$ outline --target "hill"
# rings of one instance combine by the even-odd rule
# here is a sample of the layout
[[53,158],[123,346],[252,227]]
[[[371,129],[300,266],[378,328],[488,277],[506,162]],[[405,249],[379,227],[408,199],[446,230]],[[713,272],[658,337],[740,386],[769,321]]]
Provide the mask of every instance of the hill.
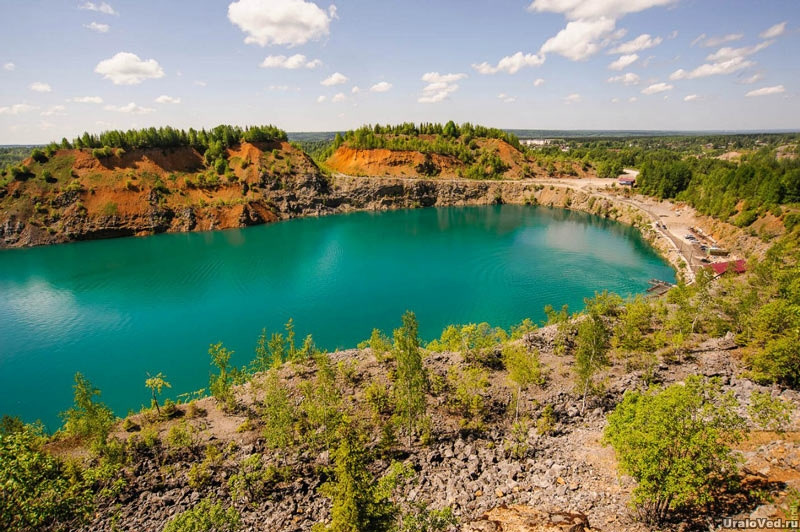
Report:
[[187,132],[177,132],[172,138],[159,134],[149,139],[135,138],[143,132],[109,132],[98,138],[85,135],[74,142],[35,151],[18,166],[9,167],[0,174],[0,245],[11,246],[53,243],[75,240],[179,231],[195,231],[239,227],[276,220],[282,212],[292,212],[291,200],[299,195],[316,196],[327,188],[326,182],[315,163],[301,150],[287,142],[285,134],[276,130],[270,135],[248,135],[248,131],[222,126],[210,132]]
[[451,121],[446,124],[402,124],[395,126],[367,126],[336,136],[333,143],[319,158],[330,171],[352,175],[373,176],[488,179],[524,179],[551,176],[583,176],[589,170],[588,166],[565,160],[555,162],[550,159],[525,150],[516,137],[501,130],[466,123],[459,126]]

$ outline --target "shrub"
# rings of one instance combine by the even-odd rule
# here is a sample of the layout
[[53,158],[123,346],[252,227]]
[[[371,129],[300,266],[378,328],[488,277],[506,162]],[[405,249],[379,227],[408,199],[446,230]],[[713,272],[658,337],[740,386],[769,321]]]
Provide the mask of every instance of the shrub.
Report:
[[264,435],[267,445],[272,448],[283,449],[294,443],[294,425],[296,417],[295,410],[289,399],[288,390],[281,382],[276,369],[271,369],[267,374],[264,385],[263,418],[265,426]]
[[459,421],[463,429],[481,431],[484,427],[484,419],[486,412],[483,393],[489,386],[487,374],[484,369],[476,367],[469,367],[461,371],[452,365],[448,371],[447,380],[452,392],[450,402],[454,412],[459,413],[463,418]]
[[241,517],[235,508],[224,509],[221,503],[208,498],[202,500],[193,507],[173,517],[164,527],[163,532],[226,532],[238,530]]
[[540,435],[551,435],[555,429],[556,417],[554,408],[552,404],[548,404],[542,411],[537,421],[536,425],[537,433]]
[[274,485],[289,477],[288,470],[270,465],[265,466],[261,454],[253,454],[244,459],[240,465],[239,471],[231,476],[228,483],[232,500],[244,500],[251,503],[262,500]]
[[789,423],[791,414],[793,407],[791,403],[776,397],[774,398],[768,393],[763,393],[759,391],[755,391],[751,394],[750,403],[748,406],[748,413],[751,419],[763,430],[770,430],[781,433],[784,432],[786,427]]
[[741,441],[746,429],[745,420],[736,414],[737,402],[731,392],[723,394],[718,380],[704,381],[701,377],[693,376],[686,379],[685,384],[676,384],[664,389],[654,389],[647,393],[626,392],[623,400],[609,417],[603,440],[615,449],[621,471],[632,476],[638,483],[632,494],[632,502],[642,520],[652,523],[662,522],[670,512],[714,503],[723,488],[732,486],[736,480],[736,458],[731,449],[731,445]]
[[211,364],[217,367],[219,374],[211,374],[209,387],[213,396],[216,398],[221,408],[227,410],[232,409],[235,404],[235,400],[232,388],[232,379],[230,361],[231,355],[234,353],[223,346],[221,342],[216,344],[212,344],[209,349],[209,354],[211,358]]
[[109,432],[115,420],[113,412],[103,403],[95,401],[95,397],[99,397],[102,393],[96,388],[79,371],[75,374],[74,395],[74,406],[60,415],[64,421],[64,431],[69,435],[88,438],[98,442],[105,442]]
[[48,161],[48,157],[40,148],[35,148],[31,153],[31,158],[35,161],[39,163],[44,163]]
[[223,456],[218,447],[214,445],[210,445],[206,447],[204,460],[200,464],[194,463],[190,468],[187,475],[189,486],[194,489],[201,489],[208,485],[212,478],[214,469],[218,467],[222,462]]
[[55,525],[79,521],[88,516],[92,508],[92,494],[79,479],[73,480],[63,463],[42,449],[43,438],[40,431],[31,426],[25,426],[21,430],[0,434],[0,487],[0,529],[12,531],[45,530]]
[[166,438],[166,442],[168,446],[176,450],[186,449],[191,447],[195,444],[194,433],[195,432],[193,427],[184,421],[183,421],[172,426],[168,432]]

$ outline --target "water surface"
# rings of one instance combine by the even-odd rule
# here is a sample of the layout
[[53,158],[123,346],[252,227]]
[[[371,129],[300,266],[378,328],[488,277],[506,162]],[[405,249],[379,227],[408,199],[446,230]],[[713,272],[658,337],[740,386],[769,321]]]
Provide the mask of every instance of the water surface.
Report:
[[119,414],[148,403],[149,391],[143,386],[147,373],[164,372],[172,385],[172,396],[207,386],[209,371],[208,345],[220,341],[235,351],[234,360],[239,366],[252,359],[255,342],[262,328],[277,330],[292,316],[299,340],[309,332],[322,348],[352,347],[369,336],[373,326],[391,332],[407,308],[416,311],[423,339],[435,338],[447,324],[486,321],[505,328],[528,317],[540,322],[545,304],[581,309],[583,299],[604,288],[622,294],[644,292],[652,278],[674,281],[674,272],[631,227],[585,214],[543,207],[515,206],[481,206],[373,212],[300,219],[238,230],[159,235],[0,251],[0,412],[17,415],[28,421],[41,418],[51,430],[58,427],[57,413],[70,406],[72,377],[79,370],[103,391],[102,399]]

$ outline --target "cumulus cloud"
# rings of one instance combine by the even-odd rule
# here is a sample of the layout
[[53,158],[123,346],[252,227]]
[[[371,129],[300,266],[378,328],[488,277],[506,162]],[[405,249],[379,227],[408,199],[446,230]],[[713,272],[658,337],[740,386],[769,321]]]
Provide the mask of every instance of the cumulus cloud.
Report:
[[456,82],[467,77],[465,73],[455,73],[441,74],[438,72],[428,72],[423,75],[421,79],[428,84],[423,89],[422,94],[418,99],[418,103],[435,103],[443,101],[451,94],[458,90],[459,86]]
[[200,80],[196,80],[192,83],[196,86],[202,87],[206,87],[207,86],[207,82]]
[[346,83],[348,80],[348,78],[339,72],[336,72],[331,75],[322,81],[321,84],[325,86],[334,86]]
[[107,105],[104,108],[105,110],[123,113],[133,114],[140,115],[152,113],[155,109],[139,106],[133,102],[131,102],[126,105],[121,106]]
[[510,96],[504,93],[500,93],[499,95],[498,93],[498,99],[505,103],[512,103],[516,101],[516,97]]
[[699,45],[703,47],[714,47],[731,42],[737,41],[742,39],[744,35],[742,34],[729,34],[721,36],[709,37],[704,33],[692,41],[691,46]]
[[693,79],[717,75],[727,75],[753,66],[756,64],[741,57],[735,57],[735,58],[716,63],[706,63],[690,71],[680,69],[672,73],[669,78],[670,80]]
[[698,95],[696,94],[692,94],[685,96],[683,100],[686,102],[694,101],[698,99]]
[[629,66],[635,62],[639,57],[637,54],[621,55],[617,60],[609,64],[608,68],[612,70],[621,70]]
[[527,9],[531,11],[560,13],[571,19],[582,19],[604,17],[611,17],[618,18],[627,14],[639,12],[653,7],[666,6],[677,2],[679,0],[534,0]]
[[322,103],[326,101],[328,96],[322,95],[317,98],[317,103]]
[[79,5],[79,9],[88,10],[97,12],[109,15],[117,15],[118,13],[108,3],[104,2],[97,4],[91,1],[87,1]]
[[263,68],[300,69],[300,68],[313,69],[322,65],[322,63],[319,59],[307,60],[306,56],[302,54],[296,54],[288,57],[283,55],[271,55],[266,57],[260,65]]
[[6,106],[0,107],[0,114],[16,115],[26,113],[38,109],[38,107],[29,105],[29,104],[22,103],[20,104],[15,104],[10,106]]
[[627,86],[639,84],[640,78],[637,74],[628,72],[622,75],[610,77],[607,81],[610,83],[621,83]]
[[638,101],[638,98],[634,96],[633,96],[628,99],[629,104],[630,103],[634,103]]
[[98,23],[93,21],[89,24],[82,25],[86,28],[99,33],[108,33],[111,27],[107,24]]
[[35,82],[29,85],[29,89],[35,92],[43,93],[47,93],[52,92],[52,88],[49,84],[41,82]]
[[98,96],[87,96],[83,97],[75,97],[68,100],[75,103],[86,103],[99,104],[103,103],[103,99]]
[[783,85],[776,85],[778,86],[765,87],[751,91],[745,94],[748,97],[766,96],[777,94],[784,93],[785,89]]
[[332,4],[327,12],[314,3],[301,0],[239,0],[228,5],[228,17],[231,23],[237,26],[246,34],[245,43],[263,46],[272,45],[284,45],[293,46],[305,44],[309,41],[320,39],[330,34],[330,22],[336,17],[336,7]]
[[340,92],[333,96],[332,100],[330,100],[334,103],[338,103],[343,102],[347,99],[345,94]]
[[370,87],[370,92],[374,92],[381,93],[389,91],[392,87],[392,84],[385,81],[377,83]]
[[710,61],[718,62],[730,60],[736,58],[743,58],[754,54],[770,46],[775,41],[769,40],[754,46],[737,48],[725,47],[721,48],[717,51],[707,56],[707,60]]
[[619,98],[615,97],[610,100],[612,104],[613,103],[615,104],[620,102]]
[[8,62],[3,65],[3,69],[7,71],[14,71],[16,67],[16,65],[12,62]]
[[352,95],[353,94],[357,94],[361,92],[361,91],[360,87],[356,86],[353,86],[351,90]]
[[172,97],[167,95],[161,95],[155,99],[155,102],[161,104],[181,104],[181,98]]
[[661,82],[659,83],[652,84],[641,91],[641,93],[647,95],[651,95],[671,90],[675,87],[674,86],[666,83]]
[[524,67],[533,66],[539,66],[544,63],[545,57],[540,54],[524,54],[520,51],[510,56],[506,56],[499,60],[498,64],[494,66],[486,62],[471,65],[475,70],[482,74],[494,74],[500,72],[505,72],[509,74],[514,74]]
[[573,94],[570,94],[564,98],[564,102],[567,104],[579,103],[582,99],[580,94],[576,93],[571,93]]
[[601,17],[593,20],[577,20],[569,22],[566,27],[545,42],[540,49],[540,53],[556,53],[574,61],[584,60],[597,53],[602,47],[602,39],[612,33],[615,28],[615,18]]
[[787,23],[785,21],[772,26],[763,32],[758,35],[762,38],[769,39],[776,38],[784,33],[786,28]]
[[61,116],[65,115],[66,108],[62,105],[54,105],[43,111],[39,114],[42,116]]
[[621,44],[609,51],[610,54],[631,54],[657,46],[664,40],[660,37],[653,38],[650,34],[643,34],[638,37],[630,41]]
[[539,87],[543,85],[545,82],[546,81],[542,78],[537,78],[533,83],[533,84],[535,87]]
[[95,68],[95,72],[110,80],[116,85],[131,85],[138,84],[147,79],[156,79],[164,76],[164,71],[155,59],[143,60],[133,53],[125,52],[120,52],[110,58],[99,62]]

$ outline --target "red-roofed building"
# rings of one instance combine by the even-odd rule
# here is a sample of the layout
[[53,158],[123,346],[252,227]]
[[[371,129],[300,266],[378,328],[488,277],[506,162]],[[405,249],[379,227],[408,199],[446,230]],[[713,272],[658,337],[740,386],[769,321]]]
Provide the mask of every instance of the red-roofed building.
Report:
[[738,274],[746,273],[746,261],[739,259],[741,260],[713,263],[708,266],[715,274],[717,277],[727,272]]
[[635,177],[627,176],[623,176],[618,179],[618,181],[619,185],[624,186],[628,186],[632,187],[635,185],[636,181]]

